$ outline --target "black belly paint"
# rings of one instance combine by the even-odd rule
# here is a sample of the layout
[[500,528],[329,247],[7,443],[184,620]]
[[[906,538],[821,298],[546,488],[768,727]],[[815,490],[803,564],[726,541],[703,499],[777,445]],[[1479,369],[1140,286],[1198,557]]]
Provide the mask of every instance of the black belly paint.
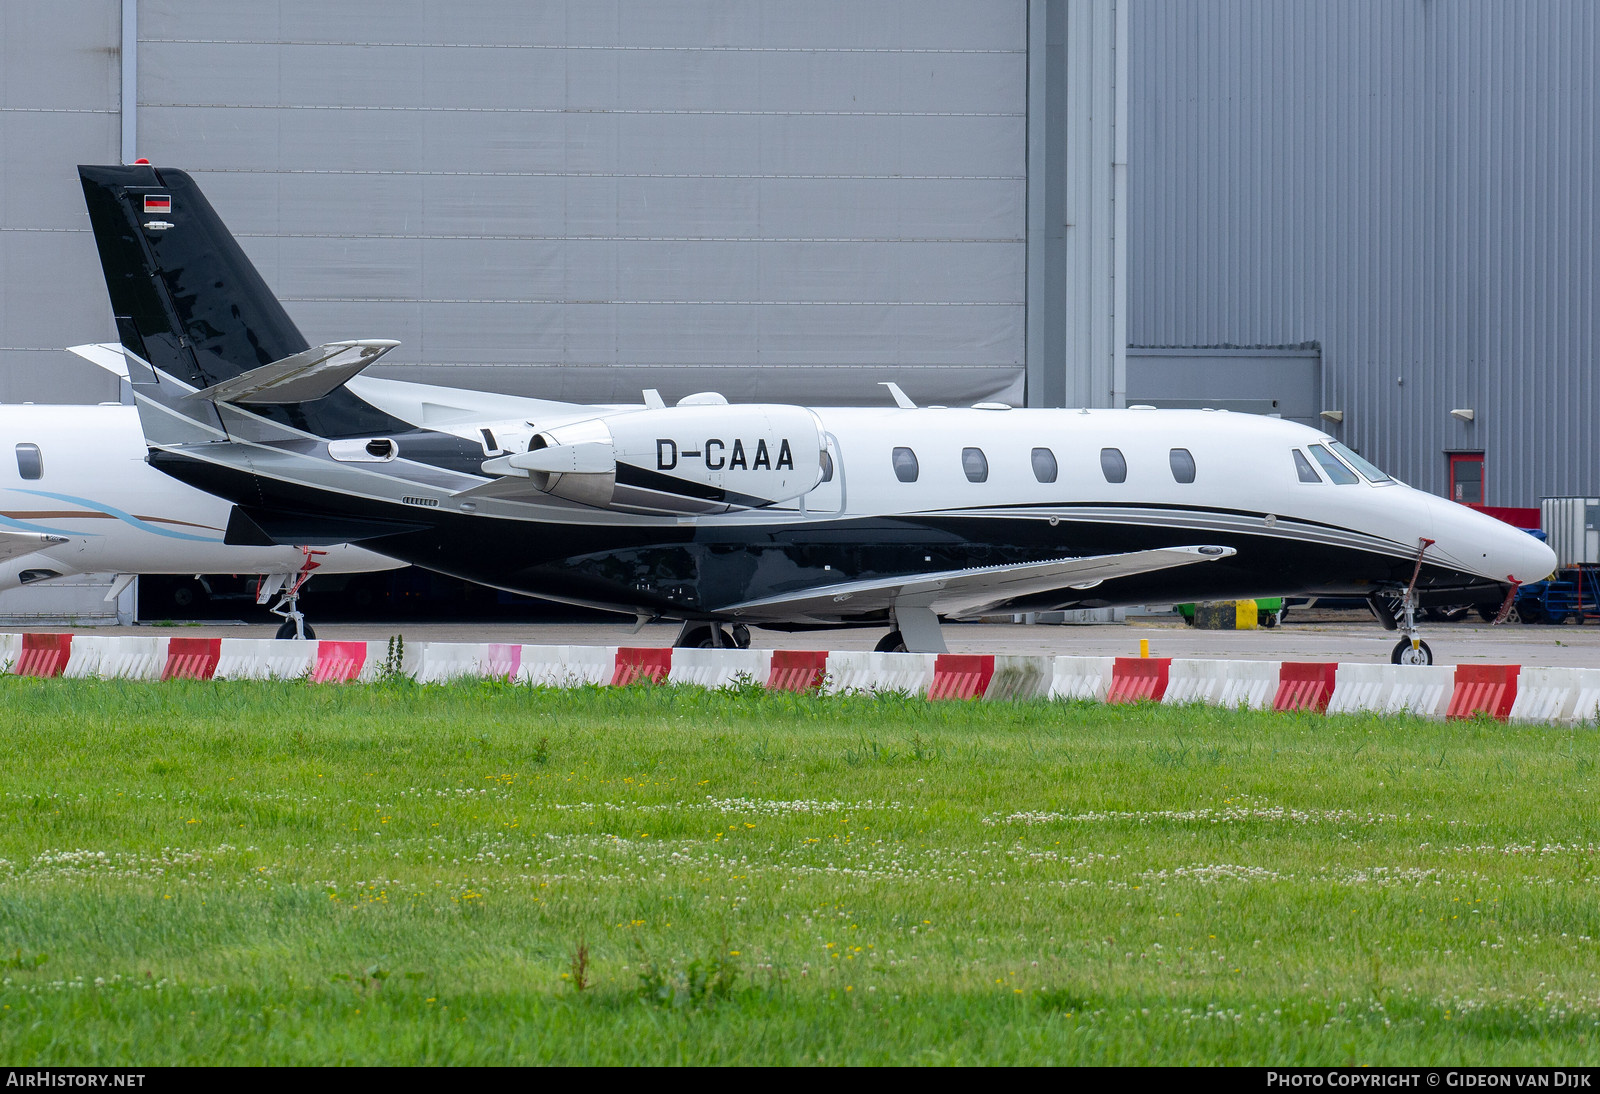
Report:
[[[249,513],[278,510],[333,520],[360,520],[407,526],[410,530],[359,541],[361,545],[402,561],[505,590],[558,601],[675,618],[710,618],[726,605],[834,584],[980,566],[1004,565],[1204,543],[1235,547],[1240,553],[1229,559],[1118,578],[1086,591],[1065,589],[1010,602],[1005,611],[1027,611],[1284,595],[1359,595],[1408,581],[1415,561],[1363,549],[1235,531],[1199,530],[1134,521],[1072,520],[1060,503],[1048,507],[1060,520],[967,513],[857,518],[738,526],[713,524],[633,526],[532,522],[457,513],[363,499],[270,479],[156,450],[150,462],[189,484],[237,502]],[[1454,590],[1490,585],[1482,579],[1429,564],[1423,567],[1423,589]]]

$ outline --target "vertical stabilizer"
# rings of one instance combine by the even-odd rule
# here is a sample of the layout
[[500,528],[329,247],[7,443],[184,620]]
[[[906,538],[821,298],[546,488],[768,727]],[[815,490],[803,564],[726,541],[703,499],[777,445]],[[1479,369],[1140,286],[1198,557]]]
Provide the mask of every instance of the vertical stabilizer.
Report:
[[308,344],[191,177],[182,171],[145,165],[80,166],[79,172],[121,341],[128,350],[170,376],[196,388],[204,388],[308,349]]

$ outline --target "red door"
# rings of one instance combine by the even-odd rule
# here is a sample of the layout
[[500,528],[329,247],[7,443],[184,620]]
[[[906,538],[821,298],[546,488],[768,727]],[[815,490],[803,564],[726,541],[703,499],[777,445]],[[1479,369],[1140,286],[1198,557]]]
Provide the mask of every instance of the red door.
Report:
[[1484,453],[1453,453],[1449,455],[1450,481],[1450,498],[1454,501],[1468,505],[1480,506],[1484,504]]

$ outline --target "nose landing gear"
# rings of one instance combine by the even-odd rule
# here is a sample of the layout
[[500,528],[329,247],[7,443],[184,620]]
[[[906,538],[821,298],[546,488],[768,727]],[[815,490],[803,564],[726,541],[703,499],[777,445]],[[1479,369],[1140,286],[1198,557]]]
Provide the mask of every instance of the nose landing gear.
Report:
[[1417,598],[1414,585],[1407,589],[1402,599],[1397,627],[1404,636],[1391,651],[1391,663],[1399,665],[1433,665],[1431,649],[1421,639],[1416,623]]
[[1398,613],[1389,617],[1393,622],[1386,625],[1391,629],[1398,629],[1404,636],[1391,651],[1391,663],[1399,665],[1433,665],[1432,651],[1422,639],[1415,620],[1418,607],[1417,583],[1426,550],[1435,541],[1421,537],[1414,569],[1410,582],[1401,596]]

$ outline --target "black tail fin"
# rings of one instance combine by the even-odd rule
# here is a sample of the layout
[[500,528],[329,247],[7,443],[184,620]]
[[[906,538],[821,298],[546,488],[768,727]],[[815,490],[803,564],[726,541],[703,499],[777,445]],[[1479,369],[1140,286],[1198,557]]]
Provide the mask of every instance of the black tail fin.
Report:
[[182,171],[145,165],[79,166],[79,173],[122,345],[161,371],[196,388],[204,388],[310,348],[304,338],[190,176]]

